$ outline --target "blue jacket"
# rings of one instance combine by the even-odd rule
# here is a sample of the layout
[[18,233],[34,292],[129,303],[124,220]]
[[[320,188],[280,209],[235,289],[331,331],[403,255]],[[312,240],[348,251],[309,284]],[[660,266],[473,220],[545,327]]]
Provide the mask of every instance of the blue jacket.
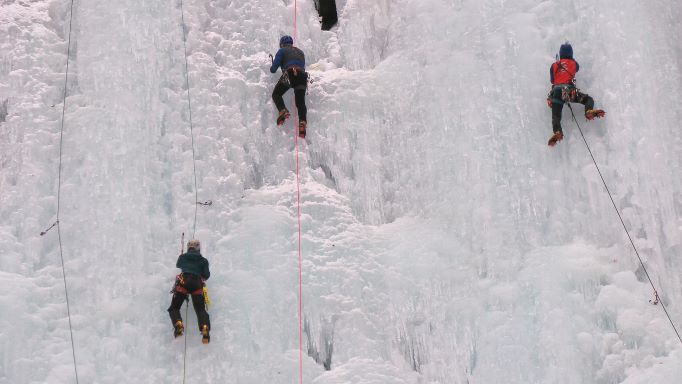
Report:
[[208,260],[203,257],[200,252],[192,249],[187,252],[187,253],[180,255],[176,263],[176,267],[181,269],[183,273],[189,273],[197,275],[201,277],[206,280],[210,277],[209,264]]
[[305,70],[305,56],[302,50],[299,49],[299,48],[288,45],[290,46],[285,46],[279,49],[274,58],[273,63],[270,69],[270,73],[276,73],[277,69],[281,66],[283,72],[289,68],[293,66],[297,66]]

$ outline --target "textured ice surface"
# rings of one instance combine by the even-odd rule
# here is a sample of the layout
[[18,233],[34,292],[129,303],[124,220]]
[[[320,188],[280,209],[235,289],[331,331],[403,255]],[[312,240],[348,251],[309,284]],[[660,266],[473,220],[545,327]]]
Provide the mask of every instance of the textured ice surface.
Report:
[[[297,3],[297,45],[304,49],[313,81],[308,97],[308,143],[300,143],[304,340],[304,383],[641,383],[674,384],[682,377],[681,345],[659,306],[651,306],[652,292],[568,110],[564,111],[565,140],[551,150],[545,144],[551,133],[550,113],[545,104],[549,67],[560,44],[569,39],[581,66],[577,85],[607,111],[607,119],[585,122],[580,104],[574,106],[581,127],[652,278],[678,327],[682,321],[682,232],[682,132],[681,9],[678,2],[596,1],[338,0],[339,24],[329,32],[321,31],[312,0]],[[181,383],[184,343],[173,339],[167,313],[181,234],[194,232],[195,194],[180,3],[156,0],[107,2],[75,0],[64,125],[60,210],[60,226],[79,379],[86,383]],[[192,310],[187,319],[187,382],[224,383],[290,383],[299,381],[298,274],[294,120],[277,128],[270,94],[278,76],[270,75],[268,53],[274,54],[280,34],[293,34],[293,0],[183,1],[199,201],[213,200],[212,207],[199,206],[196,233],[211,264],[212,344],[202,346]],[[39,236],[56,218],[59,149],[70,0],[6,0],[0,3],[0,256],[0,383],[63,383],[75,380],[57,230]],[[293,108],[292,94],[284,99]]]

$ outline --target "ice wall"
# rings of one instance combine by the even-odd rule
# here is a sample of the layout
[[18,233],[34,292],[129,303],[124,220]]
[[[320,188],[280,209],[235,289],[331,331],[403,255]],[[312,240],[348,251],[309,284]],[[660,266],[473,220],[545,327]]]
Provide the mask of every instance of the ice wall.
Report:
[[[676,383],[682,372],[679,344],[659,306],[648,304],[653,295],[568,110],[564,114],[565,141],[549,150],[550,114],[544,100],[548,87],[548,69],[561,42],[570,40],[581,67],[577,84],[609,113],[603,121],[585,122],[578,104],[573,109],[635,242],[674,319],[682,320],[680,274],[680,112],[682,12],[676,3],[520,1],[338,1],[339,25],[323,33],[312,0],[298,1],[296,42],[306,53],[311,75],[308,143],[300,143],[304,330],[304,383]],[[201,346],[191,310],[188,318],[186,374],[188,382],[289,383],[299,380],[297,217],[293,123],[276,128],[270,94],[278,76],[270,75],[268,52],[274,54],[280,34],[293,34],[293,1],[183,1],[170,3],[153,0],[106,3],[83,0],[75,2],[64,128],[60,226],[80,382],[182,382],[184,339],[173,340],[166,311],[181,234],[194,234],[195,193],[192,157],[196,158],[198,201],[213,200],[211,207],[198,207],[196,232],[211,263],[212,343]],[[62,100],[70,1],[7,1],[0,6],[0,105],[7,98],[5,122],[0,122],[0,229],[0,274],[11,290],[1,294],[2,382],[71,382],[74,376],[57,233],[37,235],[55,220]],[[192,114],[188,102],[182,20],[184,14]]]

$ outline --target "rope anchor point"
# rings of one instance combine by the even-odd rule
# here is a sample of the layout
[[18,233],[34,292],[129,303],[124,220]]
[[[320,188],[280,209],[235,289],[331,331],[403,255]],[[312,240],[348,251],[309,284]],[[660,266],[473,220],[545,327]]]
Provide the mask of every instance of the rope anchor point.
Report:
[[660,298],[656,290],[654,290],[654,299],[649,301],[652,305],[656,305],[660,302]]
[[43,236],[59,223],[59,220],[56,220],[50,227],[40,233],[40,236]]

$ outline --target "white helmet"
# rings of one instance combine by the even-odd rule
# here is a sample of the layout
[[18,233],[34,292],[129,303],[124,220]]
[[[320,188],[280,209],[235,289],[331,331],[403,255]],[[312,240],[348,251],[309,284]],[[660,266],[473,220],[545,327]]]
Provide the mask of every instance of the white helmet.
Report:
[[187,246],[188,252],[190,249],[194,249],[198,251],[200,250],[200,245],[201,247],[200,241],[196,239],[192,239],[188,241]]

